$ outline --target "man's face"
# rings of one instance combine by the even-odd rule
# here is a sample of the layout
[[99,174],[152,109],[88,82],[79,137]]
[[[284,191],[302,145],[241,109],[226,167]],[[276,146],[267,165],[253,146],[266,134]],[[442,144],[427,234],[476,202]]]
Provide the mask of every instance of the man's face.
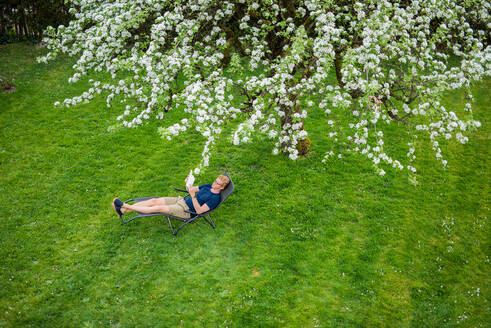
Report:
[[212,188],[216,189],[220,189],[220,190],[224,189],[222,181],[218,178],[216,178],[212,185]]

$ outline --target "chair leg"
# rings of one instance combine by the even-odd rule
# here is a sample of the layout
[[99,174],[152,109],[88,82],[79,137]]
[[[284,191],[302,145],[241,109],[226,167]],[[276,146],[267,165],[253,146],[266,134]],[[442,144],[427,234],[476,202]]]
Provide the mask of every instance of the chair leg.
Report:
[[200,217],[196,217],[191,219],[190,219],[182,224],[175,232],[174,235],[177,235],[178,231],[182,229],[182,228],[188,224],[193,222],[198,218]]
[[176,231],[175,233],[173,226],[169,217],[167,215],[168,222],[170,226],[172,234],[175,235],[178,233]]
[[216,227],[212,219],[211,220],[211,216],[208,214],[206,214],[208,215],[203,218],[210,224],[213,229],[217,228]]
[[125,224],[133,220],[140,218],[142,216],[136,216],[127,220],[123,219],[122,215],[120,218],[121,223],[124,224]]
[[[177,235],[180,230],[185,226],[193,222],[201,217],[202,216],[197,216],[186,221],[180,226],[176,229],[174,229],[174,227],[171,221],[170,217],[167,217],[168,222],[172,233],[173,235]],[[209,214],[205,215],[207,216],[203,216],[203,217],[214,230],[216,227],[214,223]]]

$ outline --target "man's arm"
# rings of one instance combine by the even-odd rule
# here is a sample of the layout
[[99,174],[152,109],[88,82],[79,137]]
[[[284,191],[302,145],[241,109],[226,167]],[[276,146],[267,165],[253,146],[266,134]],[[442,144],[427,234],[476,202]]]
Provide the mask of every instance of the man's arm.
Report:
[[190,187],[188,190],[190,195],[191,195],[192,202],[196,213],[199,214],[206,212],[210,210],[209,206],[205,203],[202,205],[200,205],[196,198],[195,194],[198,190],[199,192],[199,187]]
[[192,193],[192,195],[190,191],[192,202],[196,213],[199,214],[209,211],[210,209],[206,203],[200,206],[199,203],[196,198],[194,193]]

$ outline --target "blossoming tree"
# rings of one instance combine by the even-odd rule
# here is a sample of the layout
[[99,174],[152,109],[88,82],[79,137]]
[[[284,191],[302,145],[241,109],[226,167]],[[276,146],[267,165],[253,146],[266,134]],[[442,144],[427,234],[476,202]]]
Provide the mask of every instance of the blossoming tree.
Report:
[[[487,44],[491,4],[487,1],[415,0],[386,1],[282,0],[71,0],[73,20],[66,26],[46,29],[45,41],[50,52],[37,60],[46,62],[62,52],[78,58],[70,82],[76,82],[91,71],[107,71],[113,77],[110,83],[90,80],[91,86],[85,93],[62,102],[66,107],[89,101],[102,92],[107,96],[107,105],[119,100],[127,106],[118,119],[124,127],[134,128],[151,118],[162,119],[169,110],[182,110],[188,117],[170,126],[160,128],[161,135],[169,139],[193,127],[207,139],[202,153],[203,159],[195,173],[208,164],[212,146],[228,122],[234,122],[233,144],[241,144],[260,132],[272,138],[273,154],[283,152],[293,160],[307,152],[310,144],[303,122],[313,110],[326,112],[325,132],[332,142],[332,148],[326,149],[326,158],[348,151],[358,152],[373,161],[377,172],[383,175],[387,166],[416,172],[412,164],[415,154],[414,137],[427,135],[438,160],[445,166],[447,162],[442,156],[439,141],[453,138],[462,143],[467,142],[466,131],[481,125],[472,118],[472,96],[468,90],[472,82],[490,74],[490,48]],[[407,159],[392,158],[384,149],[390,142],[384,133],[389,128],[409,135]],[[440,103],[443,91],[464,87],[469,101],[459,117]]]

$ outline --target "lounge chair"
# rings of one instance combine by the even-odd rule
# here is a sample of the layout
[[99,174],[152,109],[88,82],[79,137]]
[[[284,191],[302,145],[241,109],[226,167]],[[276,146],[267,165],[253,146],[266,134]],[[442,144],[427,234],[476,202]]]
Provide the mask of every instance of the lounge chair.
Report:
[[[173,235],[177,235],[180,229],[181,229],[188,224],[194,222],[202,217],[210,224],[212,228],[216,227],[212,219],[211,218],[210,213],[214,211],[219,208],[222,203],[230,196],[234,189],[234,184],[232,180],[228,174],[222,174],[230,178],[230,182],[226,188],[220,192],[220,201],[218,205],[213,209],[209,211],[200,214],[190,211],[185,211],[195,216],[188,219],[171,215],[167,213],[154,213],[146,214],[137,212],[139,215],[126,220],[121,216],[120,218],[121,222],[124,224],[139,218],[157,216],[166,216]],[[147,200],[155,198],[159,198],[159,196],[151,196],[153,197],[136,198],[125,201],[125,203],[132,202],[136,203]],[[171,219],[179,220],[179,221],[184,222],[175,230],[173,225]],[[187,190],[178,188],[173,188],[176,190],[182,192],[187,192]],[[183,197],[185,198],[189,197],[189,194]]]

